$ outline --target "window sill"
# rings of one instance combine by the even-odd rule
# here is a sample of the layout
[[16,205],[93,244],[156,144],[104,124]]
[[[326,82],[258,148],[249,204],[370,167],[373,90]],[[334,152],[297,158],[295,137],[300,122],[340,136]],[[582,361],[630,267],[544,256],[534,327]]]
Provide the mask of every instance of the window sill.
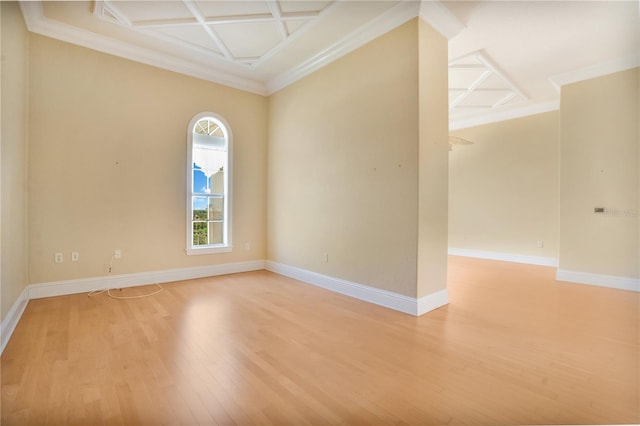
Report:
[[208,247],[194,248],[186,248],[187,255],[206,255],[210,254],[223,253],[232,252],[233,248],[232,246],[206,246]]

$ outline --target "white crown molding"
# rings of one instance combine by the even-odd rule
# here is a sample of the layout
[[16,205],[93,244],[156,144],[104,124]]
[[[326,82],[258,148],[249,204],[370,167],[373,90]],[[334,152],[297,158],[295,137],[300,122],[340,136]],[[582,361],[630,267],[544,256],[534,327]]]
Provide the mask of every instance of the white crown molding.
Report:
[[[488,113],[480,113],[476,115],[457,117],[450,117],[449,124],[449,130],[455,130],[517,118],[519,118],[551,111],[555,111],[560,109],[560,99],[534,103],[529,103],[501,108]],[[549,80],[559,95],[562,86],[638,67],[640,67],[640,52],[634,54],[582,68],[565,73],[550,77]]]
[[640,66],[640,51],[636,53],[600,63],[553,76],[548,79],[552,86],[560,93],[562,86],[622,71]]
[[21,1],[20,5],[28,30],[35,33],[84,47],[149,65],[238,89],[262,95],[266,94],[264,85],[260,82],[215,69],[209,66],[175,57],[149,49],[139,47],[91,32],[74,27],[48,18],[44,16],[41,1]]
[[503,121],[558,110],[560,109],[560,100],[556,100],[534,103],[530,103],[518,106],[503,107],[490,113],[486,113],[481,115],[456,118],[454,117],[449,119],[449,130],[455,130]]
[[360,47],[383,34],[418,16],[420,2],[402,1],[374,20],[354,31],[333,45],[295,67],[277,76],[266,83],[260,81],[242,77],[207,65],[172,56],[149,49],[139,47],[50,19],[44,15],[41,2],[22,0],[20,6],[29,31],[66,42],[190,76],[261,95],[269,95],[279,90]]
[[583,284],[598,286],[629,291],[640,292],[640,278],[635,278],[625,277],[588,273],[575,271],[563,270],[558,269],[556,273],[556,280],[561,281]]
[[512,262],[543,266],[556,267],[558,266],[558,262],[557,258],[526,255],[498,252],[450,247],[447,254],[451,255],[476,258]]
[[466,28],[463,23],[444,6],[441,1],[435,0],[423,0],[421,3],[419,13],[420,18],[422,19],[442,35],[449,40],[454,37]]
[[269,271],[295,279],[318,287],[371,303],[412,315],[418,316],[448,304],[448,293],[445,289],[418,299],[396,293],[333,277],[273,261],[266,261],[265,269]]
[[380,36],[392,30],[418,15],[418,3],[410,1],[401,1],[395,6],[365,25],[352,32],[326,49],[291,69],[273,78],[266,83],[267,95],[272,94],[280,90],[353,51]]
[[255,68],[267,61],[272,57],[287,47],[288,44],[301,37],[314,27],[316,26],[320,18],[333,12],[333,10],[339,8],[339,1],[334,1],[319,12],[317,18],[305,23],[292,34],[287,37],[287,43],[280,43],[260,57],[252,66]]

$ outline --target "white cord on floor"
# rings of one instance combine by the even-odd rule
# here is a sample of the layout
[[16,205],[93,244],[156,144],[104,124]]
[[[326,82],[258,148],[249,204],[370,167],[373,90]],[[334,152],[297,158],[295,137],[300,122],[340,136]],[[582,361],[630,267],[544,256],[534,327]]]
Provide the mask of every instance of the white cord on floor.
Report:
[[[117,296],[110,293],[114,289],[109,289],[105,291],[107,291],[108,296],[114,299],[135,299],[147,297],[160,293],[163,289],[164,288],[160,285],[156,283],[153,284],[159,288],[155,291],[151,293],[142,295],[132,296]],[[101,291],[104,292],[105,290],[103,290]]]
[[[109,288],[100,290],[96,290],[89,292],[87,296],[90,297],[96,296],[102,293],[106,292],[110,298],[123,300],[126,299],[135,299],[148,297],[159,293],[163,290],[162,286],[156,283],[153,284],[159,288],[157,290],[151,293],[142,295],[132,296],[118,296],[111,294],[112,288]],[[112,276],[111,275],[113,263],[115,256],[112,256],[110,262],[108,270],[108,277]],[[120,287],[118,290],[122,290]]]

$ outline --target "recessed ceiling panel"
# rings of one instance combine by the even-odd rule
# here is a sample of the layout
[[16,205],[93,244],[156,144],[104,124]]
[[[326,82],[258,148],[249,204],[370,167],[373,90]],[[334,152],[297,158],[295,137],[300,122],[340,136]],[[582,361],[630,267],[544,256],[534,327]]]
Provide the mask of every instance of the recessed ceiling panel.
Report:
[[477,55],[470,55],[463,57],[456,60],[451,63],[450,65],[459,65],[457,66],[463,65],[467,66],[472,65],[483,65],[480,61],[476,56]]
[[469,106],[483,106],[492,107],[507,95],[508,95],[512,92],[509,90],[476,90],[471,93],[461,102],[459,104],[460,107]]
[[271,14],[268,3],[265,1],[239,1],[197,1],[196,4],[205,17],[237,16],[238,17],[252,15]]
[[449,107],[450,115],[456,115],[465,114],[473,111],[497,108],[508,104],[512,104],[526,100],[524,94],[496,68],[484,54],[477,52],[449,62]]
[[311,21],[303,20],[290,20],[285,22],[287,33],[290,35],[294,33],[299,29],[306,24],[310,22]]
[[329,5],[333,1],[302,1],[289,0],[285,1],[280,1],[279,4],[282,12],[286,13],[305,12],[320,11]]
[[282,41],[276,22],[260,22],[258,23],[252,23],[221,25],[215,26],[215,30],[232,54],[234,58],[259,58]]
[[153,30],[166,35],[172,37],[181,42],[201,47],[212,51],[219,54],[220,52],[215,43],[208,33],[206,33],[202,27],[198,25],[194,25],[190,26],[170,26],[157,28]]
[[295,33],[300,33],[318,18],[321,10],[325,9],[333,1],[303,1],[281,2],[277,0],[229,1],[207,1],[187,0],[177,1],[121,2],[110,0],[95,0],[93,15],[101,21],[115,24],[157,39],[161,43],[169,43],[202,60],[222,60],[246,69],[247,65],[256,66],[265,56],[282,49],[291,42],[290,36]]
[[148,21],[172,19],[173,20],[177,19],[192,18],[192,15],[182,2],[170,1],[109,1],[108,3],[110,8],[116,9],[122,14],[126,16],[130,22]]
[[494,73],[491,73],[486,79],[481,82],[477,89],[510,89],[509,84],[502,78]]
[[449,87],[457,89],[467,89],[484,75],[487,70],[485,69],[449,69]]

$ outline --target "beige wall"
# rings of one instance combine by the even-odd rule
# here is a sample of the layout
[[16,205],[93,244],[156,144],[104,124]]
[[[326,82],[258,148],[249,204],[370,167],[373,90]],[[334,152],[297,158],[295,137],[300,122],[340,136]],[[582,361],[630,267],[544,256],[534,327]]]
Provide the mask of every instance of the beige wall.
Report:
[[[29,155],[29,236],[30,282],[35,283],[105,275],[114,248],[122,249],[123,258],[114,262],[113,274],[161,270],[265,258],[265,238],[267,101],[264,97],[214,84],[79,47],[33,34],[30,42]],[[208,110],[221,115],[230,125],[234,136],[233,253],[187,256],[185,250],[186,145],[187,125],[194,115]],[[61,264],[53,264],[54,252],[63,252],[66,260]],[[80,252],[80,262],[70,262],[71,251]],[[251,250],[245,251],[244,242],[251,242]]]
[[1,161],[1,225],[0,229],[1,241],[1,320],[5,319],[7,313],[27,284],[28,280],[27,261],[27,198],[26,189],[27,167],[27,74],[28,34],[20,11],[16,2],[1,2],[1,51],[2,55],[1,74],[1,147],[0,151]]
[[[297,267],[414,297],[416,293],[418,139],[418,20],[413,20],[269,97],[268,214],[268,259]],[[324,262],[323,253],[328,253],[328,262]]]
[[[639,108],[639,68],[565,86],[562,90],[561,103],[560,245],[559,250],[559,269],[563,270],[635,278],[639,277],[640,252],[638,239],[639,215],[639,130],[638,126]],[[604,207],[610,209],[607,214],[594,214],[594,207]]]
[[[558,223],[559,129],[559,111],[546,113],[468,128],[451,132],[452,135],[472,141],[474,145],[456,145],[449,154],[449,246],[453,248],[489,251],[518,255],[557,258]],[[538,241],[543,241],[543,248],[538,248]]]
[[418,219],[418,258],[417,297],[419,298],[446,288],[447,272],[447,254],[448,142],[448,40],[420,19],[419,24],[419,163],[418,196],[419,200]]

